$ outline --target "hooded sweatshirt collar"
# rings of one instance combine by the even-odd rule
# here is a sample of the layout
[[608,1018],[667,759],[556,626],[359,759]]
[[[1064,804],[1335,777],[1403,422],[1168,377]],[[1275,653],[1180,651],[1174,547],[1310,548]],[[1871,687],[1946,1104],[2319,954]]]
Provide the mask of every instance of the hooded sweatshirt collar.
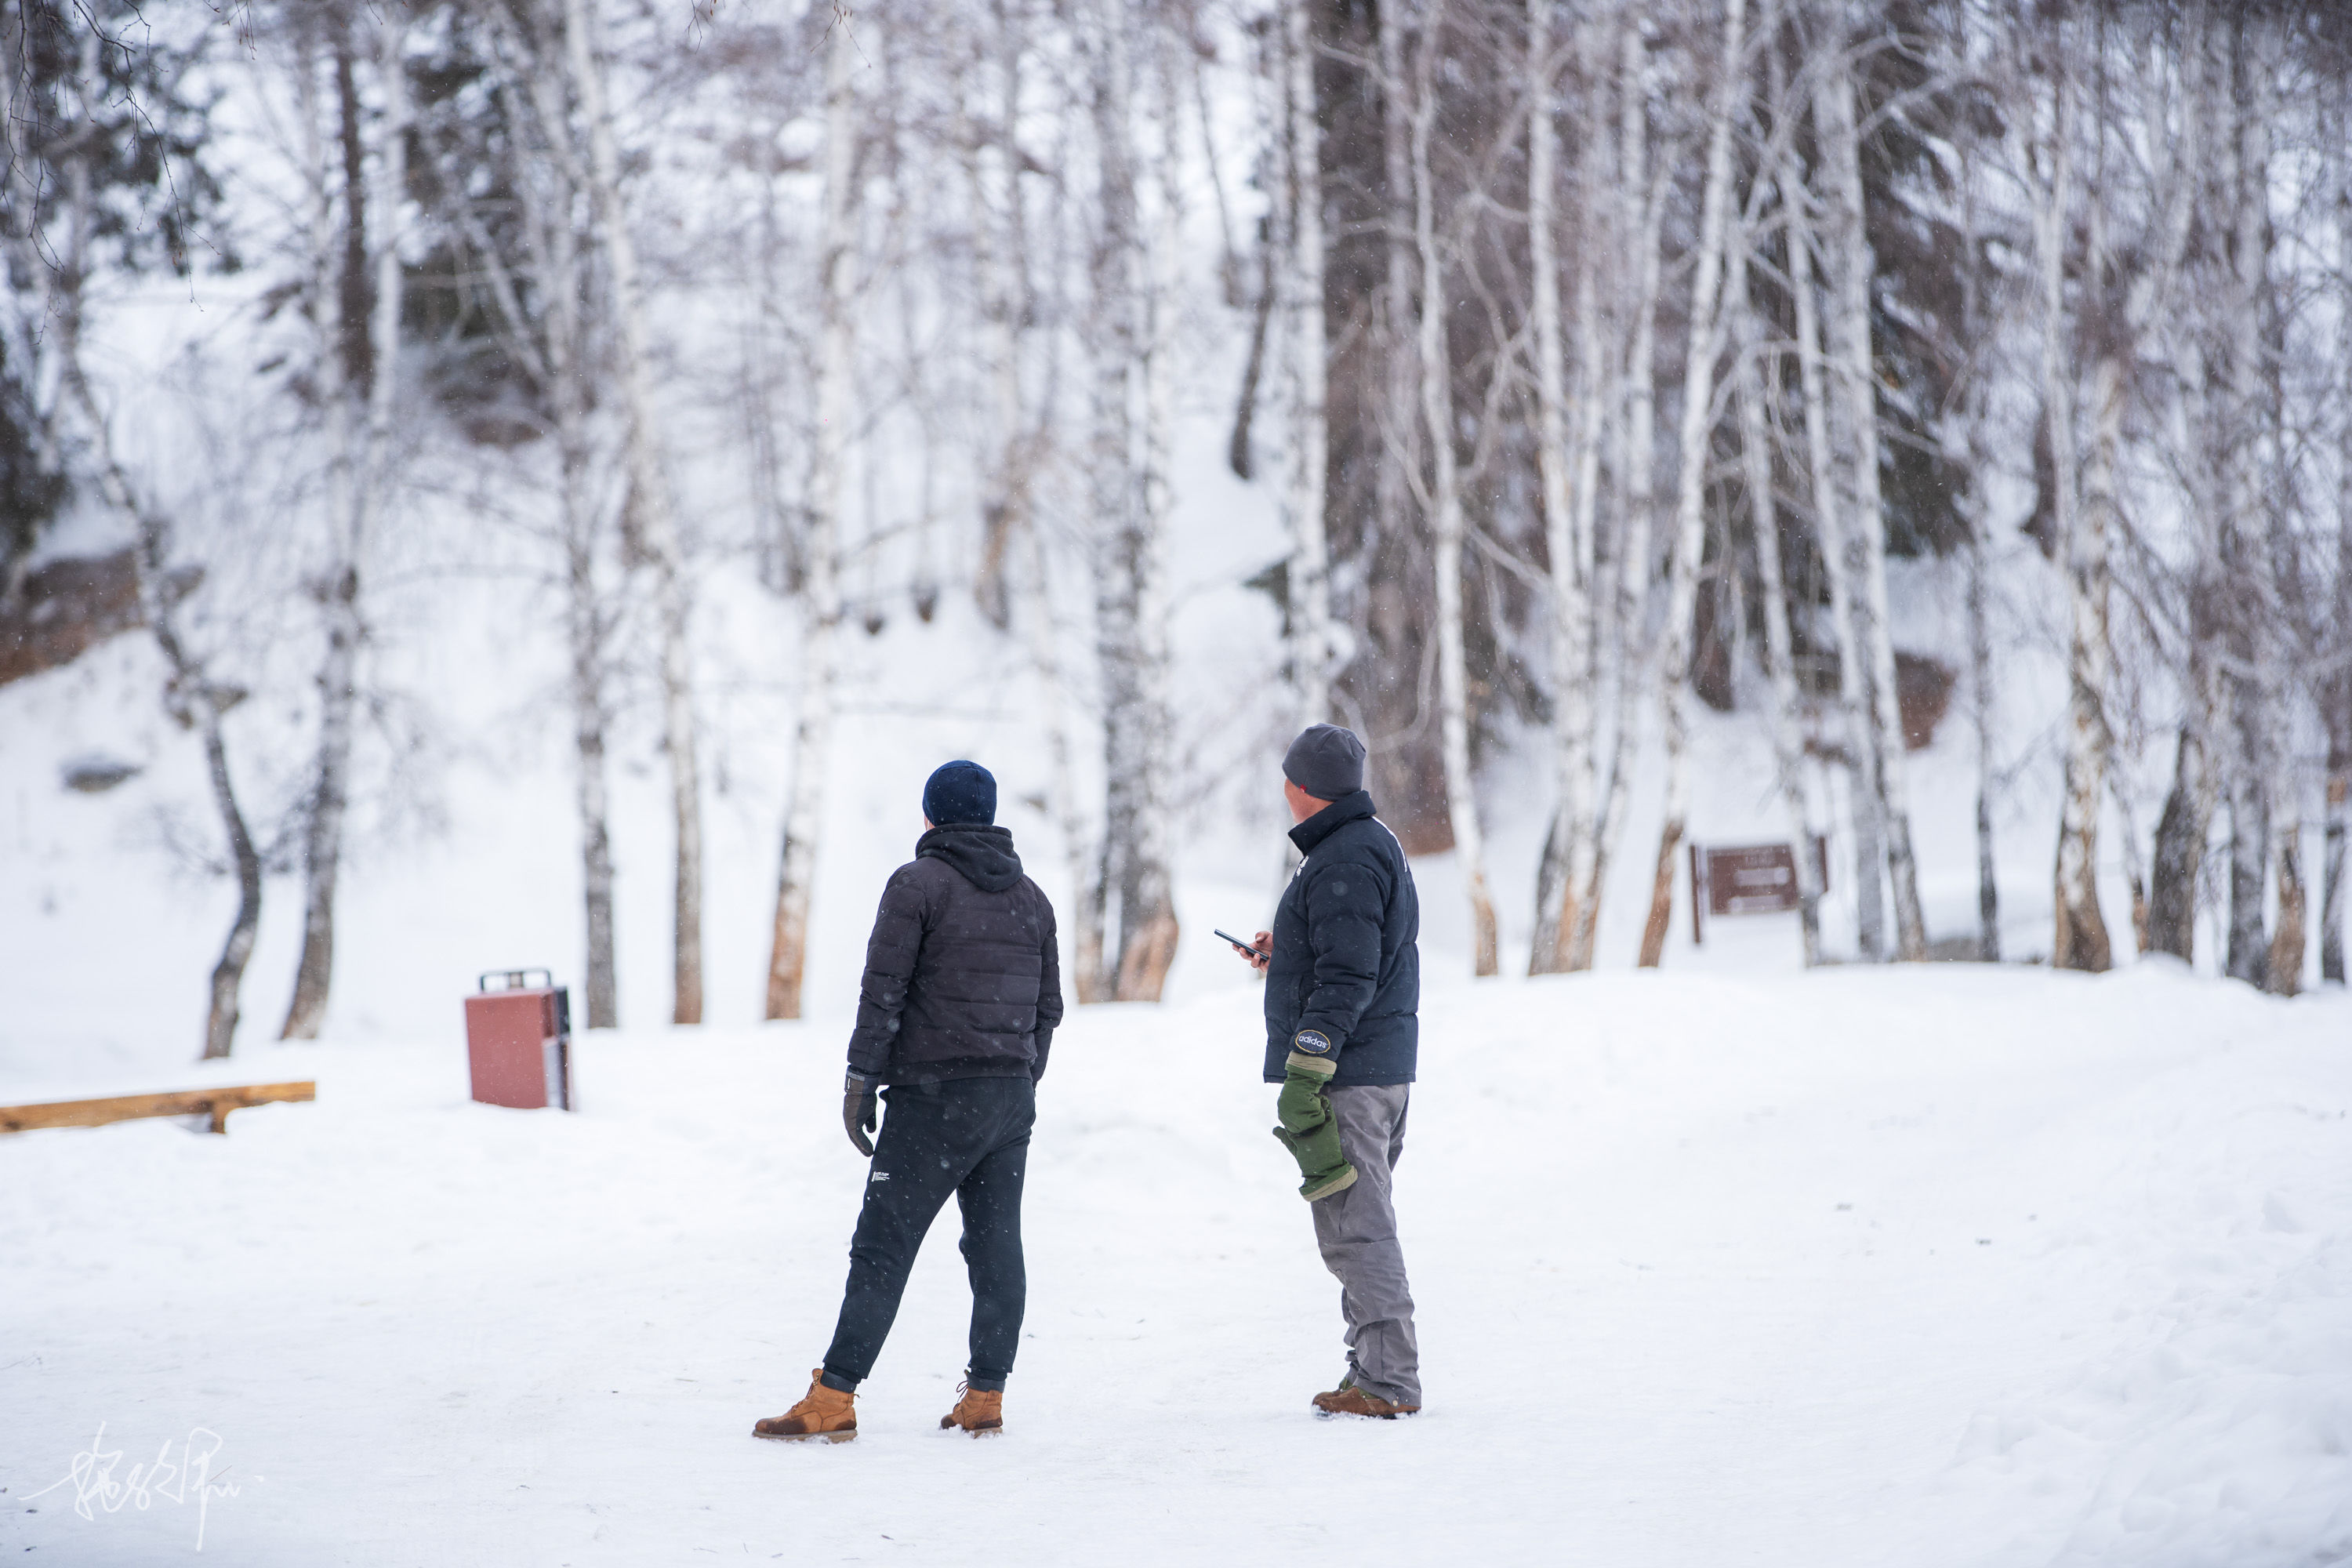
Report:
[[987,892],[1003,891],[1020,881],[1024,873],[1008,828],[993,825],[951,824],[931,827],[921,836],[917,844],[917,857],[940,858],[979,889]]
[[1288,835],[1302,855],[1309,854],[1318,844],[1345,824],[1375,816],[1374,803],[1368,791],[1359,790],[1331,802],[1320,811],[1295,826]]

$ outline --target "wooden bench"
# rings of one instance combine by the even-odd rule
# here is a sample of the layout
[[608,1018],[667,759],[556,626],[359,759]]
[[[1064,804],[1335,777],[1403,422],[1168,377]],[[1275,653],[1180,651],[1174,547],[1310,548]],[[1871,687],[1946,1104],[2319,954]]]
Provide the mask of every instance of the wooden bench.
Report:
[[209,1114],[211,1132],[226,1133],[227,1115],[234,1110],[271,1102],[305,1102],[316,1100],[315,1079],[276,1083],[241,1085],[119,1097],[49,1102],[0,1108],[0,1133],[47,1128],[97,1126],[131,1119]]

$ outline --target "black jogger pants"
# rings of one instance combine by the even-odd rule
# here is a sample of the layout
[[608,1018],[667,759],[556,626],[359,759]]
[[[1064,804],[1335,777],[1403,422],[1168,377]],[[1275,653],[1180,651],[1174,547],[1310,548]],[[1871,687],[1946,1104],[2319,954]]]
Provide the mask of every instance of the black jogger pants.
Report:
[[896,1086],[883,1091],[887,1108],[851,1247],[851,1267],[836,1331],[823,1362],[828,1384],[852,1387],[868,1375],[893,1322],[920,1242],[951,1192],[959,1198],[963,1224],[962,1249],[973,1294],[967,1381],[975,1389],[1002,1390],[1013,1366],[1025,1303],[1025,1272],[1020,1230],[1020,1208],[1028,1143],[1034,1119],[1034,1084],[1024,1076]]

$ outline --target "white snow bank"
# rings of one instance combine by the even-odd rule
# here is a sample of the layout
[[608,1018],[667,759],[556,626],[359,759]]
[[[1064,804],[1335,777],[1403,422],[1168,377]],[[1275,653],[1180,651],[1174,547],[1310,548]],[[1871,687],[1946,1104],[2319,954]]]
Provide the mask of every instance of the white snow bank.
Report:
[[0,1546],[17,1561],[155,1564],[194,1552],[195,1493],[78,1516],[68,1472],[102,1423],[116,1477],[217,1434],[204,1551],[233,1563],[658,1563],[702,1561],[1309,1562],[1884,1564],[2317,1564],[2352,1551],[2352,1005],[2337,995],[2285,1003],[2153,967],[2101,979],[1952,967],[1735,980],[1664,973],[1435,987],[1399,1197],[1421,1313],[1428,1413],[1394,1426],[1316,1423],[1305,1401],[1340,1370],[1337,1304],[1271,1125],[1250,992],[1080,1012],[1058,1040],[1030,1170],[1030,1316],[1003,1440],[977,1444],[935,1432],[962,1363],[965,1298],[950,1220],[933,1236],[847,1446],[814,1451],[752,1441],[749,1424],[797,1398],[830,1333],[863,1167],[838,1131],[841,1023],[593,1037],[581,1047],[581,1115],[469,1105],[456,1037],[269,1049],[191,1078],[319,1078],[319,1102],[238,1111],[225,1139],[156,1122],[0,1138]]

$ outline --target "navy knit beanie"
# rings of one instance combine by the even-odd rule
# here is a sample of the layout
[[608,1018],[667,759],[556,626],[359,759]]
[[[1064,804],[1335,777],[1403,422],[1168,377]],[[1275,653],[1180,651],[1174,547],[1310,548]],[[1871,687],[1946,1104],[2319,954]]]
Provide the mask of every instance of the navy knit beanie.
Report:
[[992,825],[996,807],[996,784],[992,773],[977,763],[962,759],[941,765],[930,775],[924,791],[922,807],[925,817],[936,826],[953,824]]

